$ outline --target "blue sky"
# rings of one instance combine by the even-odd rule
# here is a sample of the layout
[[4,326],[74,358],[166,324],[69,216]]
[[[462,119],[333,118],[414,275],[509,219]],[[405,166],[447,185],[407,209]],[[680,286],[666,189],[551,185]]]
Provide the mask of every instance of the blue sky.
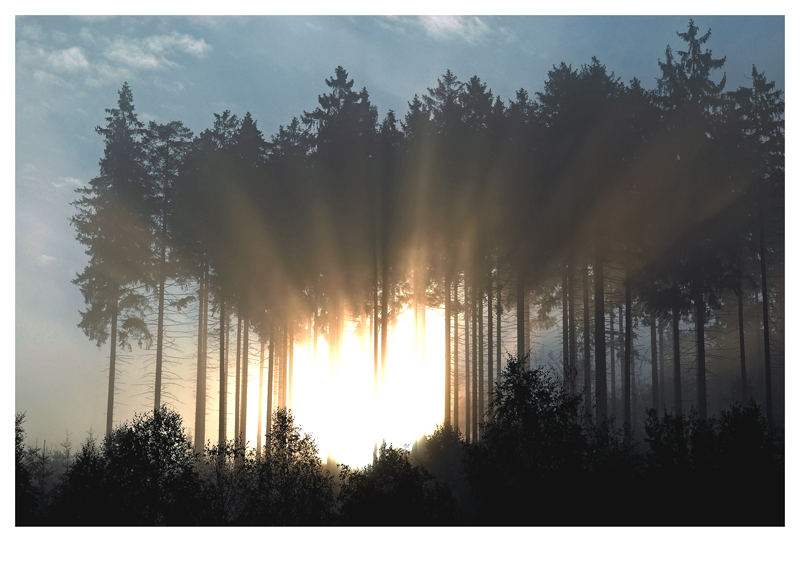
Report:
[[[674,32],[685,30],[689,16],[637,17],[245,17],[213,18],[169,17],[17,17],[15,23],[16,155],[15,162],[16,410],[28,412],[30,437],[59,441],[67,428],[80,441],[88,427],[103,428],[105,411],[107,348],[97,349],[76,327],[83,301],[71,280],[87,261],[68,224],[75,189],[96,175],[103,142],[93,129],[104,121],[104,108],[114,106],[121,81],[130,82],[140,119],[158,121],[181,120],[197,133],[210,124],[213,113],[228,109],[240,115],[250,111],[267,137],[302,111],[315,108],[317,95],[325,91],[324,81],[338,64],[346,67],[358,88],[366,86],[382,117],[390,107],[402,118],[414,93],[424,93],[448,67],[462,80],[477,74],[496,94],[507,100],[520,86],[532,93],[542,89],[548,69],[562,61],[578,66],[595,56],[626,81],[637,75],[646,87],[654,87],[666,44],[682,45]],[[709,46],[715,56],[727,56],[728,88],[748,84],[752,63],[784,87],[784,17],[694,17],[701,30],[713,29]],[[146,405],[129,387],[118,419]],[[143,367],[132,359],[121,374],[132,383]]]

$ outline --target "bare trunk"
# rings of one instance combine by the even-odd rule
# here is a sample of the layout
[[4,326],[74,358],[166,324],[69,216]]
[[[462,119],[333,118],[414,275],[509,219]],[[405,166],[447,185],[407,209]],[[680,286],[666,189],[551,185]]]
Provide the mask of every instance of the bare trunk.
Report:
[[603,263],[599,255],[595,259],[595,268],[594,287],[595,295],[594,299],[595,315],[595,383],[597,418],[598,423],[603,424],[607,421],[608,414],[607,407],[606,364],[605,335],[604,283],[604,272]]
[[237,315],[236,353],[235,380],[235,394],[234,417],[234,441],[238,440],[240,435],[240,408],[241,398],[240,387],[241,365],[241,342],[242,320],[240,315]]
[[562,353],[563,381],[564,390],[568,392],[569,386],[569,345],[568,322],[568,275],[566,265],[562,273],[562,294],[561,298],[562,308]]
[[741,281],[741,276],[736,292],[737,302],[739,345],[740,367],[740,397],[742,402],[745,402],[749,397],[746,367],[746,360],[743,313],[743,301]]
[[226,442],[227,385],[226,333],[227,327],[224,302],[222,300],[222,296],[220,296],[220,361],[219,410],[219,434],[218,439],[220,456],[222,455],[224,446]]
[[610,318],[609,322],[610,338],[610,369],[611,379],[610,383],[611,393],[611,405],[610,409],[612,417],[616,417],[617,413],[616,379],[615,335],[614,322],[615,314],[613,304],[610,307]]
[[625,342],[624,365],[623,399],[624,403],[624,422],[626,438],[630,438],[632,426],[631,380],[632,356],[632,299],[629,270],[626,265],[625,272],[625,282],[624,286],[625,292]]
[[454,289],[454,298],[456,310],[454,322],[454,364],[453,397],[453,419],[456,431],[458,432],[460,427],[459,420],[459,346],[460,343],[459,332],[460,301],[459,296],[459,285],[460,279],[457,273],[456,279],[453,285]]
[[465,341],[464,345],[465,361],[465,433],[466,441],[470,443],[471,437],[471,406],[470,383],[471,374],[470,363],[470,347],[471,343],[470,336],[470,322],[471,318],[470,297],[470,293],[465,271],[464,284],[464,321]]
[[287,381],[288,387],[287,404],[289,409],[292,409],[293,403],[293,378],[294,338],[294,326],[292,325],[289,330],[288,360],[287,363],[288,368],[287,375],[288,379]]
[[117,332],[118,308],[118,301],[115,301],[111,319],[110,352],[107,405],[106,437],[109,436],[112,430],[115,386],[116,360]]
[[444,286],[443,290],[444,294],[445,320],[445,388],[444,411],[444,425],[448,427],[451,423],[451,343],[451,336],[450,332],[451,322],[450,291],[449,273],[445,272],[444,279]]
[[651,349],[651,368],[652,390],[652,406],[656,413],[659,409],[659,387],[657,346],[656,333],[656,317],[651,314],[650,323]]
[[665,364],[664,337],[664,324],[663,319],[659,325],[658,332],[659,336],[658,340],[659,356],[659,368],[660,390],[660,406],[662,409],[666,409],[665,389],[666,383],[665,372],[664,368]]
[[763,325],[764,358],[765,376],[765,390],[766,412],[769,424],[773,427],[772,378],[770,350],[769,317],[769,298],[767,284],[767,277],[766,254],[764,220],[763,207],[761,207],[760,214],[759,251],[761,282]]
[[472,442],[477,442],[478,424],[478,408],[479,402],[478,391],[478,387],[480,383],[478,377],[478,359],[477,316],[477,295],[474,281],[470,291],[471,330],[472,334],[471,342],[472,358],[472,397],[471,401],[472,409]]
[[583,272],[583,317],[584,335],[583,339],[584,343],[584,382],[583,386],[584,408],[584,414],[587,419],[591,419],[592,415],[591,380],[591,370],[590,329],[589,306],[590,301],[589,290],[588,265],[584,265]]
[[492,271],[490,268],[487,278],[487,360],[488,378],[487,411],[490,412],[493,399],[494,389],[493,352],[493,313],[492,309],[493,295],[493,280]]
[[682,396],[680,364],[680,330],[679,326],[680,318],[680,313],[677,307],[673,309],[672,317],[673,343],[673,370],[674,392],[674,399],[675,415],[682,415]]
[[240,435],[241,446],[245,446],[247,442],[246,438],[247,432],[247,409],[248,387],[249,351],[249,321],[246,316],[243,320],[242,364],[241,391]]
[[695,294],[696,341],[697,355],[697,372],[698,412],[701,420],[707,419],[707,397],[706,382],[705,359],[704,327],[705,315],[705,304],[702,290],[698,287]]
[[480,425],[479,420],[483,420],[485,413],[485,400],[484,391],[485,387],[484,366],[484,342],[483,319],[483,293],[479,292],[477,299],[478,333],[478,341],[477,345],[478,353],[478,411],[475,430],[476,440],[479,436],[480,432]]
[[502,311],[502,291],[499,280],[499,265],[498,263],[497,277],[498,277],[496,310],[497,314],[497,333],[496,356],[496,367],[498,380],[501,380],[502,365],[501,356],[502,350],[501,352]]
[[202,452],[205,444],[206,373],[205,350],[205,341],[207,333],[207,289],[205,281],[205,271],[202,267],[200,275],[198,293],[198,336],[197,359],[195,426],[195,452]]
[[521,269],[519,270],[517,284],[517,350],[518,358],[523,367],[527,368],[528,363],[527,348],[525,337],[526,328],[525,319],[525,307],[526,303],[525,288],[525,284]]
[[[165,281],[162,277],[158,285],[158,303],[157,326],[157,337],[156,354],[155,375],[154,406],[154,410],[158,410],[161,405],[163,359],[164,315],[164,311]],[[163,245],[161,251],[161,259],[162,269],[165,263],[164,259],[165,253]]]
[[576,381],[577,379],[577,342],[575,322],[575,278],[574,265],[570,262],[569,266],[568,287],[568,306],[569,304],[568,317],[569,355],[569,384],[570,392],[574,395],[577,391]]
[[263,329],[261,329],[260,342],[259,367],[258,405],[257,424],[256,454],[256,458],[260,460],[262,450],[263,412],[263,386],[264,368],[265,342],[263,336]]
[[271,432],[271,426],[273,406],[274,378],[275,336],[275,330],[274,323],[271,319],[270,323],[269,344],[268,371],[267,374],[267,401],[265,425],[266,425],[265,433],[267,437],[267,446],[269,443],[269,436]]

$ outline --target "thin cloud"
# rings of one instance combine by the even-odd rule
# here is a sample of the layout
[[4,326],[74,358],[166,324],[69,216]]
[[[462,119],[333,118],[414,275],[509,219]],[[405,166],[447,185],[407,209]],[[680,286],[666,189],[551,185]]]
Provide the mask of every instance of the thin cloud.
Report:
[[142,39],[128,38],[118,38],[111,41],[104,54],[107,59],[127,66],[134,69],[153,70],[164,69],[178,65],[172,58],[181,55],[186,55],[198,58],[204,57],[211,50],[211,46],[202,38],[195,38],[186,34],[173,33],[168,35],[159,35],[147,37]]
[[49,54],[47,58],[49,66],[57,72],[72,73],[80,72],[88,69],[89,63],[83,51],[80,47],[73,47],[56,51]]

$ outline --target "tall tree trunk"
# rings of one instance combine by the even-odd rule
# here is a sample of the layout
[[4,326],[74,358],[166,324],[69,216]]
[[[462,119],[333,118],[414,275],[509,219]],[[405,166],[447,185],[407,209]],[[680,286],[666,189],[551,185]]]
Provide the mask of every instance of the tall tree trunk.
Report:
[[465,341],[464,345],[465,363],[465,431],[466,441],[469,443],[471,439],[471,406],[470,383],[471,372],[470,365],[470,322],[471,318],[470,297],[470,291],[465,271],[464,282],[464,323]]
[[574,265],[571,261],[569,264],[568,289],[568,303],[569,307],[568,314],[569,353],[569,368],[570,372],[569,379],[569,387],[572,395],[577,394],[577,342],[575,322],[575,278]]
[[672,314],[673,346],[673,370],[675,413],[677,415],[682,415],[682,398],[680,352],[680,313],[677,307],[674,307]]
[[659,368],[660,390],[660,400],[659,400],[661,409],[666,409],[665,388],[666,384],[665,371],[664,331],[664,322],[662,320],[658,328],[658,332],[659,336],[658,340],[659,356]]
[[158,286],[158,302],[157,325],[157,337],[156,354],[155,375],[154,408],[155,411],[159,410],[161,403],[162,381],[163,361],[164,314],[165,282],[163,272],[165,265],[165,247],[162,243],[160,257],[160,266],[162,273]]
[[447,426],[451,425],[451,336],[450,330],[451,324],[450,287],[449,275],[447,270],[444,275],[444,286],[443,290],[444,294],[445,318],[445,388],[444,411],[444,425]]
[[498,263],[497,276],[498,280],[497,289],[497,300],[496,304],[497,320],[497,332],[496,355],[496,367],[498,380],[501,380],[502,367],[501,356],[502,350],[501,352],[502,316],[502,290],[499,279],[499,265]]
[[241,393],[240,383],[241,369],[241,339],[242,321],[241,316],[237,314],[236,356],[235,377],[235,394],[234,417],[234,437],[235,441],[238,441],[240,436],[240,415]]
[[478,401],[477,416],[475,430],[476,439],[480,437],[480,420],[484,418],[485,412],[485,395],[484,358],[484,341],[483,318],[483,292],[479,291],[477,298],[478,334],[478,341],[477,345],[478,353]]
[[478,373],[478,361],[477,316],[477,297],[478,297],[474,280],[470,290],[471,333],[472,332],[471,344],[472,354],[472,397],[471,401],[472,409],[472,442],[477,442],[478,422],[478,388],[479,384]]
[[380,358],[381,370],[381,383],[385,383],[387,353],[388,329],[389,296],[391,296],[392,288],[390,281],[389,270],[385,255],[382,267],[382,281],[381,312],[381,354]]
[[566,265],[562,273],[562,295],[561,299],[562,305],[562,350],[563,382],[564,390],[569,391],[569,345],[568,322],[568,275]]
[[264,368],[265,342],[263,336],[263,324],[262,327],[260,337],[259,370],[258,403],[257,426],[256,451],[256,458],[260,460],[262,449],[263,413],[263,386]]
[[526,307],[525,283],[521,267],[518,272],[517,289],[517,354],[521,364],[524,368],[528,368],[528,363],[527,346],[525,338],[526,327],[525,320],[525,305]]
[[115,385],[116,361],[117,332],[118,310],[118,300],[115,300],[111,318],[110,355],[109,375],[108,382],[107,411],[106,431],[105,434],[107,438],[112,431]]
[[707,397],[706,382],[705,359],[704,327],[705,317],[705,304],[702,290],[698,287],[695,293],[696,340],[697,356],[697,372],[698,412],[701,420],[707,419]]
[[493,313],[492,309],[493,295],[493,280],[492,271],[490,268],[487,278],[487,356],[488,381],[487,409],[490,413],[493,398],[494,388],[493,354]]
[[220,295],[220,375],[220,383],[219,390],[220,394],[219,401],[219,434],[218,439],[220,456],[222,455],[226,440],[227,389],[227,384],[226,333],[227,327],[225,307],[222,295]]
[[658,365],[657,343],[656,336],[656,316],[651,314],[650,321],[651,353],[651,368],[652,390],[652,407],[657,413],[659,409],[659,388]]
[[205,270],[201,267],[198,292],[198,331],[196,405],[195,414],[195,451],[199,453],[203,451],[205,444],[206,386],[205,340],[207,335],[207,289],[205,281]]
[[592,415],[591,380],[591,354],[590,345],[589,290],[588,265],[584,265],[583,272],[583,314],[584,336],[584,383],[583,387],[584,405],[584,413],[587,419],[591,419]]
[[246,315],[243,320],[242,364],[241,391],[240,437],[240,440],[243,447],[246,445],[247,425],[248,376],[249,362],[249,321]]
[[614,322],[615,313],[613,303],[610,306],[610,319],[609,323],[610,335],[610,365],[611,381],[610,385],[611,391],[611,416],[616,418],[617,414],[616,378],[615,335]]
[[739,282],[736,289],[738,322],[739,347],[740,367],[740,396],[743,403],[747,401],[749,395],[746,366],[745,338],[744,333],[743,304],[743,297],[741,281],[741,272]]
[[460,342],[459,333],[459,321],[461,305],[459,295],[459,285],[460,279],[457,273],[456,278],[453,284],[455,308],[456,308],[454,321],[454,346],[453,350],[454,356],[453,405],[453,419],[456,431],[457,433],[460,429],[459,418],[459,346]]
[[599,424],[605,424],[608,418],[607,405],[606,366],[605,331],[604,286],[604,273],[603,262],[600,255],[596,255],[595,262],[594,293],[595,321],[595,383],[597,418]]
[[293,362],[294,354],[294,326],[293,323],[290,327],[289,332],[288,361],[287,360],[288,368],[287,375],[288,379],[287,381],[288,387],[287,404],[289,409],[291,410],[293,406],[293,384],[294,360]]
[[269,445],[269,436],[271,432],[271,425],[273,408],[274,378],[275,344],[275,327],[273,319],[270,320],[269,345],[268,370],[267,375],[267,403],[265,424],[266,444]]
[[624,404],[624,422],[626,439],[630,438],[632,427],[632,401],[631,386],[632,350],[632,297],[629,270],[626,263],[624,284],[625,294],[625,338],[624,371],[623,396]]
[[766,412],[769,425],[773,426],[774,422],[773,417],[772,376],[770,350],[769,315],[769,297],[767,285],[767,275],[765,235],[763,207],[760,208],[759,251],[761,282],[763,329],[765,379],[765,390]]

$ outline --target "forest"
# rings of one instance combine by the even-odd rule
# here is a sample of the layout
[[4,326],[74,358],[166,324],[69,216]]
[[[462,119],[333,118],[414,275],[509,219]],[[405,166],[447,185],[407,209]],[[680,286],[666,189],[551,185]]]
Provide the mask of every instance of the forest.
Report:
[[[212,125],[196,135],[180,121],[143,123],[136,113],[131,86],[124,82],[98,133],[105,144],[97,176],[76,191],[72,227],[88,258],[75,282],[85,301],[78,326],[89,339],[109,349],[106,425],[102,439],[91,435],[74,454],[68,438],[59,449],[24,445],[24,414],[16,419],[16,513],[18,525],[391,525],[784,524],[784,101],[782,91],[753,65],[750,85],[726,91],[725,57],[713,58],[705,33],[690,19],[675,51],[667,44],[654,90],[618,77],[596,58],[578,67],[554,64],[540,92],[518,91],[505,102],[475,75],[463,82],[448,69],[425,94],[414,94],[402,119],[391,109],[383,116],[342,66],[335,69],[316,105],[265,138],[252,114],[215,113]],[[354,468],[320,452],[318,437],[298,424],[301,370],[332,384],[354,372],[348,342],[356,334],[367,349],[360,363],[376,399],[390,376],[393,333],[406,311],[413,313],[413,354],[418,362],[433,361],[429,347],[442,348],[436,390],[443,405],[436,427],[406,449],[363,426],[372,441],[372,464]],[[165,403],[165,344],[171,311],[193,318],[194,418],[183,417]],[[154,355],[153,408],[129,421],[114,419],[118,351],[130,351],[135,343]],[[560,352],[550,362],[537,347],[537,330],[557,332]],[[327,414],[367,425],[366,404]],[[257,404],[249,389],[252,345],[258,349]],[[442,337],[434,347],[427,341],[434,330]]]

